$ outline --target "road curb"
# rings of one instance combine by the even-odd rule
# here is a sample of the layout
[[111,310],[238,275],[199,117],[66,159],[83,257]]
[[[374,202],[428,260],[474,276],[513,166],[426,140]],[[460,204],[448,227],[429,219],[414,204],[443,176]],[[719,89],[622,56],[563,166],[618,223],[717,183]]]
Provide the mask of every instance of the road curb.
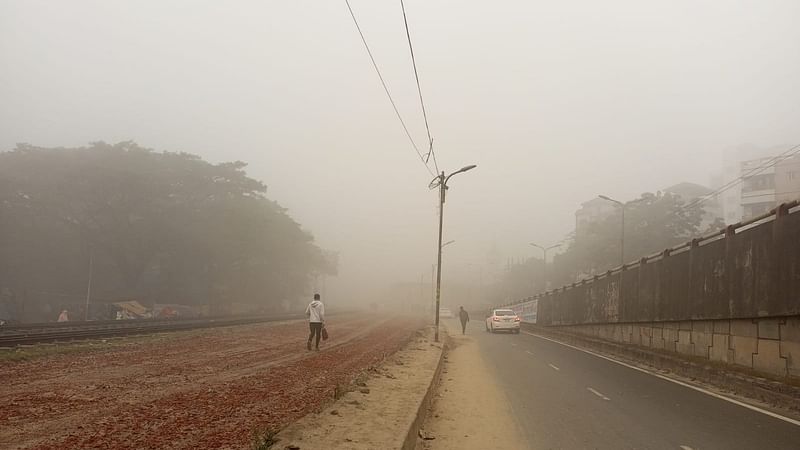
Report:
[[442,333],[445,337],[441,343],[441,347],[439,347],[439,353],[437,365],[433,375],[424,395],[417,409],[414,419],[410,425],[400,450],[414,450],[417,445],[418,434],[427,417],[428,412],[431,406],[435,389],[439,382],[444,362],[444,357],[447,347],[447,333]]
[[418,434],[428,415],[441,375],[444,371],[445,352],[448,347],[447,334],[443,334],[442,342],[433,342],[433,329],[429,324],[411,333],[409,340],[396,352],[386,356],[380,364],[364,371],[361,378],[357,378],[344,393],[318,411],[306,415],[280,430],[273,440],[274,449],[331,450],[370,450],[374,449],[415,450]]

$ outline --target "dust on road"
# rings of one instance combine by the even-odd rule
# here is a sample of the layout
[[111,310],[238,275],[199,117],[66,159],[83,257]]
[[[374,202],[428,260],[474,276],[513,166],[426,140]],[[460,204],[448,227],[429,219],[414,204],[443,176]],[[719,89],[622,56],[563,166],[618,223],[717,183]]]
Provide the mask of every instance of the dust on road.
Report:
[[461,335],[459,327],[458,333],[453,329],[449,330],[449,350],[438,388],[438,392],[421,434],[429,440],[418,439],[417,450],[482,450],[490,448],[506,448],[511,449],[530,448],[512,412],[510,404],[503,391],[496,386],[496,382],[480,354],[476,341],[468,335]]

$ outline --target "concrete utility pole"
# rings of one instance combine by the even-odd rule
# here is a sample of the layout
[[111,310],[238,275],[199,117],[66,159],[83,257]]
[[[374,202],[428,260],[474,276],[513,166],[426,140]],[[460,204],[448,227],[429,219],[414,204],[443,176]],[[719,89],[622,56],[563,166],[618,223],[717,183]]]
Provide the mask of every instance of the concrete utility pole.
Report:
[[436,265],[435,263],[431,265],[431,305],[432,307],[435,301],[435,284],[434,282],[436,269]]
[[443,171],[431,182],[430,187],[436,187],[437,182],[440,191],[439,200],[439,227],[437,253],[437,272],[435,318],[435,342],[439,342],[439,324],[440,320],[439,313],[440,305],[441,283],[442,249],[443,213],[447,187],[447,183],[452,176],[475,168],[478,165],[469,165],[458,170],[445,177],[445,172]]
[[548,288],[547,271],[547,252],[550,250],[561,246],[560,243],[547,247],[546,248],[535,243],[530,243],[531,246],[541,249],[543,252],[543,260],[544,264],[543,273],[544,285],[544,289],[546,292]]
[[[432,264],[431,279],[431,289],[432,289],[431,293],[432,307],[436,302],[436,290],[437,286],[434,282],[436,277],[437,269],[436,271],[437,263]],[[456,240],[449,240],[441,245],[440,248],[442,249],[447,246],[454,243]],[[438,311],[438,306],[437,309]]]

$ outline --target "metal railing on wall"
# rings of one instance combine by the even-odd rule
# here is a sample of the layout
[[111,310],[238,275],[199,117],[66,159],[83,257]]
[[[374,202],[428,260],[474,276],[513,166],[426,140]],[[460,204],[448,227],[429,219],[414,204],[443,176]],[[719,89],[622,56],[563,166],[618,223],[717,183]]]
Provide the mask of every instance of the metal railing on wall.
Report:
[[703,246],[716,241],[725,239],[742,232],[775,220],[779,217],[800,212],[800,200],[796,200],[779,205],[768,212],[744,221],[729,225],[724,228],[690,240],[682,244],[640,258],[636,260],[608,270],[605,272],[583,280],[575,282],[519,300],[503,304],[497,307],[507,307],[545,298],[579,286],[585,286],[608,277],[620,274],[629,269],[634,269],[648,263],[653,262],[688,251],[694,248]]

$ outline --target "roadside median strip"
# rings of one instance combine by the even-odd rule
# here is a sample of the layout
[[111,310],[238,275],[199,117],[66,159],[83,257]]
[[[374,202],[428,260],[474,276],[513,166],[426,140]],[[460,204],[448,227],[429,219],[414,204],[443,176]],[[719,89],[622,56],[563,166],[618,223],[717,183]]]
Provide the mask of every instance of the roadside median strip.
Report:
[[320,412],[307,415],[284,429],[277,434],[274,449],[295,448],[303,450],[324,450],[393,449],[410,450],[415,448],[422,424],[425,420],[442,367],[444,344],[433,342],[433,331],[431,326],[418,331],[400,351],[388,357],[381,365],[370,370],[349,389],[345,390],[338,399]]

